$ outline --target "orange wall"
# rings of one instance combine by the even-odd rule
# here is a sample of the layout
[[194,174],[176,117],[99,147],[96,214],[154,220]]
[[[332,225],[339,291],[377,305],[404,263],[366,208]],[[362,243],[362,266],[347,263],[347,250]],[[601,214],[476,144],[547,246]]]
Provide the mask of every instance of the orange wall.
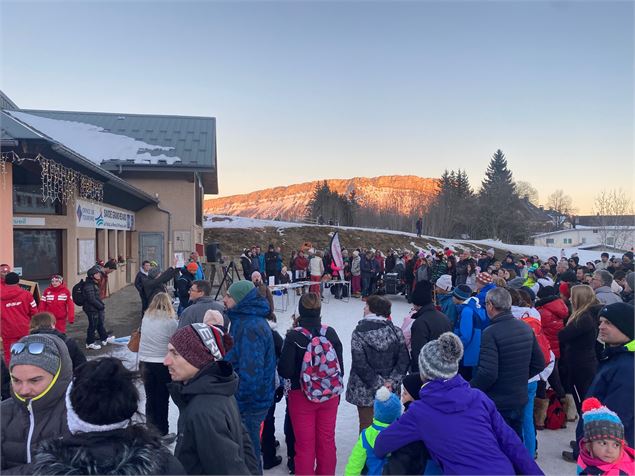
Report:
[[6,263],[13,266],[13,213],[12,192],[13,188],[12,175],[12,163],[5,163],[7,174],[5,175],[0,174],[0,263]]

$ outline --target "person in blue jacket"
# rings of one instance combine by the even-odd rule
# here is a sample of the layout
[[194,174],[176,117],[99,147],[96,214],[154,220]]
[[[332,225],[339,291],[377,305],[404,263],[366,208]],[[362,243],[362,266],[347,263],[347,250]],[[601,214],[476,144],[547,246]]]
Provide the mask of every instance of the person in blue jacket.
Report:
[[242,280],[233,283],[229,288],[223,300],[227,310],[227,314],[230,321],[230,334],[234,340],[234,345],[224,358],[231,363],[240,380],[238,390],[235,395],[243,422],[252,440],[255,454],[261,455],[260,428],[274,399],[276,362],[275,348],[271,330],[266,318],[271,309],[266,298],[262,297],[251,281]]
[[196,264],[198,269],[197,270],[195,274],[194,280],[204,280],[205,278],[203,270],[198,253],[195,251],[190,254],[189,262],[197,263]]
[[478,300],[481,307],[485,308],[485,299],[488,292],[497,286],[492,282],[492,277],[489,273],[485,272],[479,272],[476,277],[476,296]]
[[464,349],[464,353],[459,372],[464,378],[469,380],[472,376],[474,369],[478,366],[479,360],[482,332],[488,324],[487,314],[484,307],[481,306],[477,297],[471,296],[472,291],[468,285],[463,284],[456,287],[453,291],[452,295],[457,311],[457,317],[454,328],[454,333],[461,339]]

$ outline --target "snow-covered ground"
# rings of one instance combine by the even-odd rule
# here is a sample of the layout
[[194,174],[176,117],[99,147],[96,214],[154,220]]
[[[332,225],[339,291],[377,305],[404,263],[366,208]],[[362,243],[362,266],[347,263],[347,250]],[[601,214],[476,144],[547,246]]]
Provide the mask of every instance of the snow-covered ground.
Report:
[[[423,238],[436,241],[452,249],[468,247],[472,248],[485,249],[492,247],[513,253],[520,256],[538,256],[541,260],[545,260],[552,256],[560,257],[560,249],[553,247],[543,247],[539,246],[506,244],[500,241],[488,239],[484,240],[462,240],[441,238],[423,235]],[[274,227],[278,229],[303,227],[309,225],[302,223],[266,220],[236,216],[218,215],[206,215],[204,225],[205,229],[220,228],[233,228],[246,229],[253,228]],[[574,253],[578,254],[581,264],[599,259],[601,252],[574,248],[565,248],[565,254],[567,258]],[[355,230],[393,234],[416,239],[417,234],[400,231],[370,228],[354,227],[337,227],[346,230]],[[417,248],[414,242],[411,242],[413,248]],[[333,226],[321,225],[329,229]]]
[[[323,322],[336,329],[344,347],[345,381],[351,364],[350,341],[352,332],[363,313],[363,302],[358,299],[352,299],[348,302],[331,299],[322,306]],[[538,432],[538,463],[545,473],[549,475],[574,474],[576,465],[562,461],[560,452],[568,448],[569,440],[574,439],[575,427],[570,423],[566,429],[556,431],[546,430]],[[336,431],[337,459],[337,474],[343,474],[348,457],[358,437],[358,416],[356,407],[348,403],[342,398],[338,412]],[[283,464],[264,473],[270,475],[278,475],[287,474],[286,463],[286,448],[283,430],[285,403],[284,399],[276,406],[276,436],[280,443],[278,454],[283,457]],[[392,303],[392,316],[396,325],[401,325],[404,317],[408,314],[410,307],[402,296],[388,296]],[[298,306],[292,296],[290,304],[285,312],[275,310],[278,317],[278,331],[283,337],[291,324],[291,315]],[[134,362],[135,358],[124,345],[113,347],[114,354],[130,363]],[[169,415],[170,431],[175,431],[178,418],[178,408],[171,402]],[[280,304],[276,296],[276,307]]]

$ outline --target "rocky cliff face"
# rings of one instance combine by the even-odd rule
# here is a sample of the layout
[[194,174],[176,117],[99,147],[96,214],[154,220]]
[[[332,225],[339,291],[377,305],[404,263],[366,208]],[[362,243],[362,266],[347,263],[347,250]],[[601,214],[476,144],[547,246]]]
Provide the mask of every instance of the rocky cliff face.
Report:
[[[327,180],[330,189],[348,196],[353,190],[361,207],[378,211],[387,211],[405,215],[424,212],[437,191],[438,179],[424,178],[413,176],[381,176],[372,178],[358,177],[347,179],[331,179]],[[213,214],[236,215],[254,218],[296,221],[305,217],[306,208],[319,181],[313,181],[304,183],[261,190],[245,194],[205,200],[204,208],[205,214]]]

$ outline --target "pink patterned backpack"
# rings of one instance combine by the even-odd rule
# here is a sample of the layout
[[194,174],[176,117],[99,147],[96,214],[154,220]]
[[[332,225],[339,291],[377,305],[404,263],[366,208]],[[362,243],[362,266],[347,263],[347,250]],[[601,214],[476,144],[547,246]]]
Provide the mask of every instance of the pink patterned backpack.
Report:
[[301,389],[308,399],[315,403],[322,403],[344,392],[344,386],[339,361],[334,347],[326,337],[327,326],[322,324],[319,336],[313,336],[307,329],[300,327],[293,329],[309,339],[302,363],[300,381]]

